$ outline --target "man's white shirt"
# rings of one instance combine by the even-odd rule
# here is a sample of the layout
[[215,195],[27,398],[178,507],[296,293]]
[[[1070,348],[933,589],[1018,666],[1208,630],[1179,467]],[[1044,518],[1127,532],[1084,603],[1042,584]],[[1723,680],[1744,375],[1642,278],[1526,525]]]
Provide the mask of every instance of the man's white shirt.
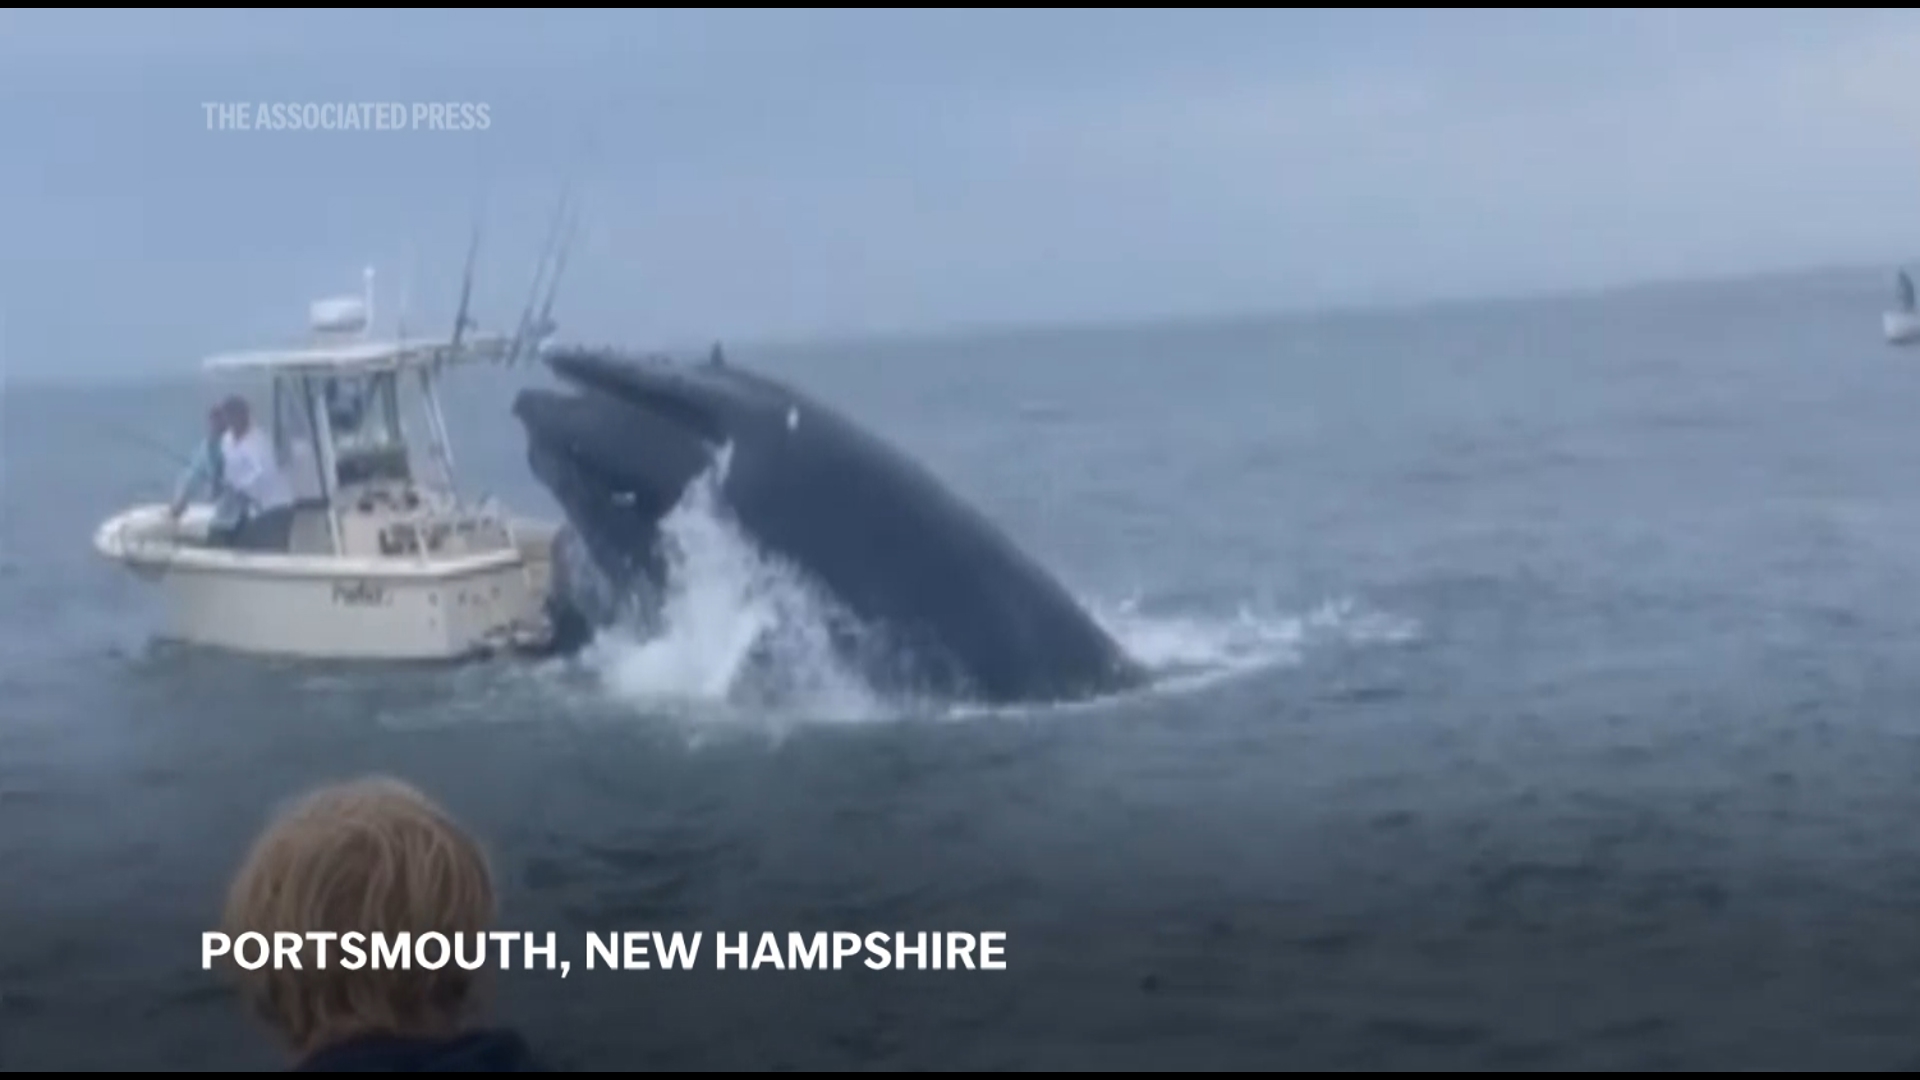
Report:
[[253,427],[237,441],[231,432],[223,434],[221,448],[225,482],[247,497],[252,512],[258,513],[290,506],[295,500],[291,486],[278,466],[271,442],[260,428]]

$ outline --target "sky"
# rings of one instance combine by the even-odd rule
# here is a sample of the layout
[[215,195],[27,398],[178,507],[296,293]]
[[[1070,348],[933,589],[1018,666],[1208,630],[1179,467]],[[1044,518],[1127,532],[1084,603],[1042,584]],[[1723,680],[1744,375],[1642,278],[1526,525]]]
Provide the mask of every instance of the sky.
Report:
[[[1920,246],[1920,14],[1900,11],[561,11],[6,11],[0,21],[0,341],[10,379],[191,373],[203,354],[299,339],[309,300],[358,290],[363,265],[378,267],[378,319],[393,316],[404,284],[411,327],[449,330],[471,221],[484,213],[479,317],[497,329],[517,319],[555,200],[569,183],[582,201],[582,230],[555,313],[568,336],[640,346],[894,334],[988,325],[1139,320],[1577,290],[1647,280],[1903,261]],[[210,130],[206,102],[485,104],[483,131]]]

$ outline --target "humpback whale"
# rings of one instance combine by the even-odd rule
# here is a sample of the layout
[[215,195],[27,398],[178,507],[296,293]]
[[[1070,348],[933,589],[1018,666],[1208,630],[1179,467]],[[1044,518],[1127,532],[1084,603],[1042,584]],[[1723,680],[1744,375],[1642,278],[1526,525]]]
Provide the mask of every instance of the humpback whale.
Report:
[[[759,546],[802,572],[856,618],[860,633],[836,636],[836,644],[875,686],[996,703],[1070,701],[1144,684],[1145,671],[1087,614],[1059,582],[921,465],[827,406],[768,376],[717,360],[697,367],[612,352],[555,349],[544,358],[567,390],[523,389],[512,407],[526,434],[530,469],[561,505],[570,525],[562,534],[616,590],[661,588],[666,570],[658,542],[660,521],[725,452],[727,464],[718,489],[720,509]],[[608,608],[560,581],[554,615],[575,648],[609,620]]]

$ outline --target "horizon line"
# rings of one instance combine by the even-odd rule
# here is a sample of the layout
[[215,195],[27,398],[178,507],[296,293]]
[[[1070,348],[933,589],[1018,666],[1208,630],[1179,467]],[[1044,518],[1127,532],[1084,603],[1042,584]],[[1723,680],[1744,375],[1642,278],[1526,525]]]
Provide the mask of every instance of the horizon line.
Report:
[[[1863,274],[1901,264],[1846,263],[1807,264],[1700,275],[1635,278],[1588,286],[1564,286],[1528,291],[1252,309],[1202,311],[1111,317],[972,321],[893,330],[820,332],[727,340],[724,336],[697,343],[642,347],[642,351],[673,354],[686,349],[704,350],[718,340],[729,350],[784,353],[908,344],[953,344],[1028,336],[1166,330],[1205,325],[1281,324],[1403,316],[1453,310],[1563,301],[1597,302],[1639,292],[1738,285],[1847,274]],[[190,373],[112,373],[96,376],[64,374],[24,375],[0,368],[0,397],[10,388],[71,390],[111,386],[167,385],[177,383]]]

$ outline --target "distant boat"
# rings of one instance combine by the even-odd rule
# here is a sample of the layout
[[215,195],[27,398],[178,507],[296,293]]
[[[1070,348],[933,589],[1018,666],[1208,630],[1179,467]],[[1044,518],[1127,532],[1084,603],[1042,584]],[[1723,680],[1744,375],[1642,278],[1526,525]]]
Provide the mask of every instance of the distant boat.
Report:
[[1916,294],[1913,282],[1906,270],[1902,269],[1896,275],[1896,308],[1883,313],[1883,330],[1888,343],[1892,345],[1903,345],[1920,342],[1920,306],[1916,306]]

